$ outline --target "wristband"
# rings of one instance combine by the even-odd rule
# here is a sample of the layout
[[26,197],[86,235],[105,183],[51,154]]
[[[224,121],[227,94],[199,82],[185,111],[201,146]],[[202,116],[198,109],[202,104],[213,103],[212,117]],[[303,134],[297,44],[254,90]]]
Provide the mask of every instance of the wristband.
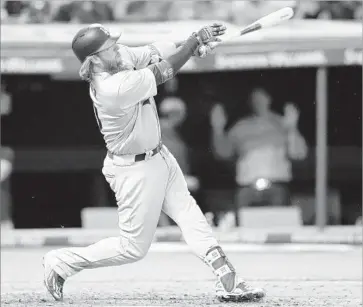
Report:
[[199,45],[203,45],[203,43],[201,39],[197,33],[195,32],[193,32],[193,34],[197,39],[199,43]]

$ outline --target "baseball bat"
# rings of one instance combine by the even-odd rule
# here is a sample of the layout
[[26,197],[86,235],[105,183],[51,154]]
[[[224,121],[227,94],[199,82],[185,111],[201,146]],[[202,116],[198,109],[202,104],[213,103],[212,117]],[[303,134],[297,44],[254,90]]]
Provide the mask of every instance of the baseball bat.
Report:
[[213,48],[220,44],[233,38],[239,37],[259,30],[262,29],[271,27],[282,23],[292,18],[294,14],[294,13],[293,9],[289,7],[286,7],[281,9],[267,15],[261,18],[245,27],[241,30],[235,35],[228,37],[224,40],[221,42],[212,43]]

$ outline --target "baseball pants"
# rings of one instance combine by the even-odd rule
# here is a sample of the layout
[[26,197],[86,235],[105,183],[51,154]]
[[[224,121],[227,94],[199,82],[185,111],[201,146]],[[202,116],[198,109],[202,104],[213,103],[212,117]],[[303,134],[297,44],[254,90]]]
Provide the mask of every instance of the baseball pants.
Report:
[[55,250],[52,265],[57,273],[65,279],[84,269],[121,265],[134,262],[143,258],[148,252],[156,230],[161,211],[163,211],[177,223],[181,230],[185,240],[197,256],[203,259],[210,248],[219,244],[212,234],[212,230],[194,199],[189,193],[186,182],[177,161],[164,145],[160,152],[147,160],[139,162],[127,162],[123,159],[118,157],[106,157],[104,162],[103,173],[115,194],[118,206],[119,225],[120,233],[119,237],[112,237],[104,239],[92,245],[85,247],[67,248]]

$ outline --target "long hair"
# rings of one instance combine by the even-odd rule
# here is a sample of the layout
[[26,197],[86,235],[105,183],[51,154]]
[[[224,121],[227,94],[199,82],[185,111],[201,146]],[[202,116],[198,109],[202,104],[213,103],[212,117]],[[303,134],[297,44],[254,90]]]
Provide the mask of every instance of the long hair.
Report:
[[93,73],[93,67],[94,63],[93,60],[95,56],[96,55],[90,55],[92,56],[88,56],[82,64],[81,68],[79,70],[79,75],[81,79],[85,81],[90,82],[92,81]]
[[[92,55],[87,57],[85,61],[83,62],[81,67],[79,71],[79,75],[81,79],[88,82],[92,82],[93,77],[95,73],[94,66],[96,61],[95,60],[97,56],[98,55]],[[119,72],[123,70],[132,70],[133,66],[122,61],[122,64],[118,67],[110,67],[109,63],[102,63],[102,70],[112,75]]]

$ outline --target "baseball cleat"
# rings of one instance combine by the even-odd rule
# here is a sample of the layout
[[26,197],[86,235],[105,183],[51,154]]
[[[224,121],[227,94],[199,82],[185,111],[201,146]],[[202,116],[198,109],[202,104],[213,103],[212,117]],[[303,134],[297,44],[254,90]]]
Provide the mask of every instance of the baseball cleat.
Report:
[[219,301],[224,302],[239,302],[256,301],[262,299],[266,294],[264,290],[259,288],[254,288],[250,286],[244,281],[240,281],[234,290],[228,293],[223,287],[222,283],[219,281],[217,281],[216,286],[216,295]]
[[44,284],[48,291],[53,297],[56,301],[60,301],[63,300],[63,288],[65,280],[53,269],[51,267],[49,263],[49,262],[46,257],[47,256],[43,257],[44,277]]

